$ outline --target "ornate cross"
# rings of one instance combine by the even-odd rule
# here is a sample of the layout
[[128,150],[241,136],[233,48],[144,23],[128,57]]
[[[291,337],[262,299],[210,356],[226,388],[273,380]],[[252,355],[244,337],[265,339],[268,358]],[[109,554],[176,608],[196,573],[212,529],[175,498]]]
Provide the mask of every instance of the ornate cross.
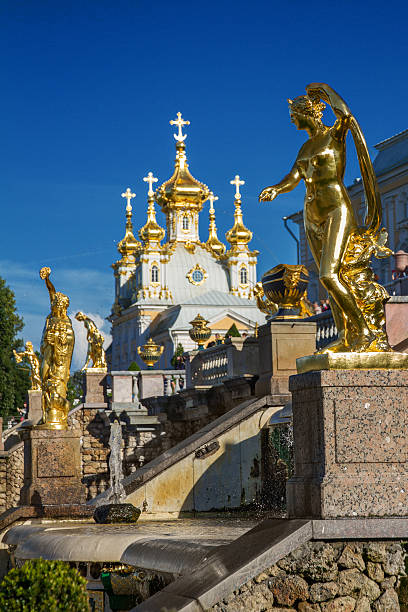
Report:
[[244,185],[246,181],[240,180],[240,175],[236,175],[234,180],[231,180],[230,183],[231,185],[235,185],[236,189],[235,198],[237,200],[241,199],[241,195],[239,191],[239,189],[240,185]]
[[182,115],[179,111],[177,114],[177,120],[172,120],[170,121],[170,125],[174,125],[178,126],[178,134],[174,134],[174,138],[179,142],[185,141],[186,135],[183,135],[182,131],[182,127],[186,125],[190,125],[190,121],[186,121],[182,119]]
[[153,196],[154,194],[154,192],[152,188],[153,184],[154,183],[158,181],[158,179],[154,177],[152,172],[149,172],[147,176],[143,178],[143,181],[147,182],[149,185],[148,196]]
[[216,197],[213,193],[214,192],[210,192],[208,198],[210,202],[210,212],[215,212],[213,203],[219,199],[217,195]]
[[121,197],[126,198],[127,202],[126,210],[131,211],[132,209],[132,207],[130,203],[131,199],[132,199],[137,196],[136,195],[134,192],[133,194],[129,186],[125,192],[121,194]]

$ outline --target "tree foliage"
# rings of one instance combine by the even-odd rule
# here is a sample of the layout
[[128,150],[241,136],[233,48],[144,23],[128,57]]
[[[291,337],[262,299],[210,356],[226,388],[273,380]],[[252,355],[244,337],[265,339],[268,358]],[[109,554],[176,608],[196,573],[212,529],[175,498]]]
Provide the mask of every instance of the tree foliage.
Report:
[[88,599],[86,591],[86,581],[75,568],[70,568],[66,563],[59,561],[47,561],[40,558],[26,562],[21,568],[12,569],[4,578],[0,585],[0,611],[5,612],[31,612],[36,611],[59,612],[89,612]]
[[241,335],[238,330],[235,323],[233,323],[227,332],[226,331],[225,337],[241,337]]
[[81,403],[83,395],[83,371],[77,371],[69,376],[67,387],[67,399],[70,403],[72,408]]
[[0,416],[6,418],[10,415],[15,414],[17,407],[22,408],[25,401],[27,391],[30,386],[30,379],[28,367],[24,362],[18,366],[14,360],[13,349],[19,351],[22,346],[22,340],[17,338],[18,333],[22,330],[24,325],[23,320],[17,313],[15,298],[13,291],[7,286],[5,280],[0,277]]
[[179,369],[182,364],[183,366],[183,360],[182,360],[184,352],[184,348],[182,344],[178,343],[175,351],[172,358],[171,359],[171,364],[174,368]]

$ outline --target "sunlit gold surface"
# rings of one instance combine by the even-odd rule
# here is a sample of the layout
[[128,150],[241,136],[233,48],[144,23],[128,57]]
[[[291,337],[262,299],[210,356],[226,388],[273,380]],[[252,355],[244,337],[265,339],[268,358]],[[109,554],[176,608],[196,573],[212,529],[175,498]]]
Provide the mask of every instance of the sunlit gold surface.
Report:
[[148,199],[147,222],[139,231],[139,236],[143,243],[143,251],[149,250],[153,248],[159,249],[160,245],[160,241],[165,237],[165,230],[156,222],[156,213],[154,205],[154,192],[152,188],[153,183],[158,181],[150,171],[147,176],[143,180],[149,184]]
[[214,254],[219,257],[225,253],[226,249],[225,245],[218,239],[217,233],[217,229],[215,221],[215,214],[214,201],[220,199],[211,192],[208,197],[210,202],[209,217],[209,237],[206,243],[207,248]]
[[[298,289],[302,274],[302,280],[308,279],[309,275],[307,268],[302,265],[279,264],[263,275],[262,280],[267,274],[281,273],[281,277],[276,279],[276,282],[271,281],[271,288],[266,291],[266,298],[270,304],[277,304],[278,309],[282,309],[294,311],[298,311],[298,314],[293,313],[280,317],[282,320],[287,319],[300,319],[311,314],[304,314],[306,310],[305,301],[307,295],[307,291],[303,290],[304,284],[302,289]],[[265,293],[264,286],[262,291]]]
[[126,211],[126,229],[124,238],[118,243],[118,250],[122,257],[119,261],[112,265],[115,268],[122,264],[135,264],[136,255],[141,248],[141,243],[137,241],[133,233],[132,214],[132,206],[130,202],[137,195],[132,192],[130,188],[126,188],[128,189],[120,195],[127,200]]
[[162,345],[158,345],[150,338],[141,348],[140,345],[137,349],[139,355],[146,365],[151,369],[159,359],[163,352],[164,348]]
[[226,239],[233,247],[242,244],[246,245],[252,238],[252,232],[244,226],[241,205],[241,195],[238,188],[246,182],[240,179],[239,175],[236,175],[234,180],[231,180],[230,183],[235,186],[236,190],[234,203],[235,207],[234,218],[234,225],[226,234]]
[[14,349],[13,351],[16,362],[19,363],[25,358],[28,362],[30,366],[31,390],[41,390],[40,363],[38,358],[34,351],[32,343],[28,340],[25,345],[25,351],[17,353]]
[[[105,353],[104,348],[103,350],[104,337],[97,327],[92,319],[91,319],[81,311],[74,316],[79,321],[83,321],[85,327],[87,331],[87,336],[88,346],[86,360],[82,370],[98,369],[107,371],[107,367]],[[92,360],[92,368],[89,366]]]
[[203,203],[207,200],[209,193],[208,187],[194,178],[189,171],[185,150],[185,145],[184,141],[187,136],[182,134],[182,127],[189,124],[191,122],[182,120],[181,113],[178,113],[178,119],[169,123],[179,126],[178,134],[175,134],[177,152],[174,172],[171,178],[160,186],[155,193],[155,199],[165,213],[174,210],[179,210],[183,212],[187,210],[194,210],[198,212],[202,209]]
[[69,306],[69,298],[65,295],[56,291],[49,278],[51,270],[47,267],[43,267],[40,271],[40,277],[45,281],[49,294],[50,299],[51,311],[46,320],[41,343],[41,358],[42,404],[43,420],[38,427],[46,429],[67,429],[67,418],[70,405],[66,397],[71,362],[75,339],[71,321],[67,315],[67,310]]
[[[338,340],[323,349],[322,353],[366,353],[378,352],[378,364],[383,363],[382,353],[390,351],[385,329],[384,302],[387,296],[386,290],[376,282],[370,264],[370,256],[383,257],[392,253],[385,246],[386,230],[379,231],[381,224],[381,204],[376,179],[365,141],[358,123],[343,99],[328,84],[314,83],[306,87],[307,94],[289,101],[291,119],[297,128],[306,130],[309,138],[300,150],[291,171],[281,182],[263,190],[259,197],[260,201],[272,201],[277,195],[290,191],[303,179],[306,186],[304,213],[305,227],[309,245],[319,271],[319,279],[328,292],[334,319],[339,333]],[[367,201],[367,215],[364,228],[359,228],[343,181],[346,160],[345,143],[348,130],[352,133],[356,148]],[[333,126],[325,126],[321,120],[325,102],[330,105],[337,118]],[[354,363],[354,356],[350,354],[350,364]]]
[[205,343],[211,336],[212,331],[207,325],[208,321],[203,318],[199,313],[190,323],[192,327],[189,331],[190,338],[199,345],[199,349],[202,349]]
[[253,290],[254,296],[256,299],[258,309],[262,312],[270,316],[274,315],[278,310],[278,305],[274,302],[270,301],[265,295],[261,282],[257,282]]
[[298,373],[305,373],[310,371],[323,370],[373,369],[408,369],[408,354],[395,352],[363,352],[357,353],[347,352],[343,353],[327,352],[329,353],[311,355],[299,358],[296,361],[297,369]]

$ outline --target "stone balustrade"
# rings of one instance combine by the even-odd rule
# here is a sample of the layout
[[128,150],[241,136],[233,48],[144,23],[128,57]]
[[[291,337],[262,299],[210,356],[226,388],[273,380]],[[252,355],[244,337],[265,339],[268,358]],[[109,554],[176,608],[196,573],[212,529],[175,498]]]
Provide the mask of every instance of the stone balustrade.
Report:
[[176,394],[186,386],[186,375],[184,370],[156,370],[129,371],[111,371],[112,385],[112,402],[115,404],[138,404],[139,400],[154,396],[168,396]]
[[202,387],[207,388],[219,384],[228,379],[248,375],[253,375],[258,374],[259,367],[258,346],[257,338],[249,337],[247,338],[232,338],[226,339],[225,343],[202,350],[191,351],[187,356],[186,363],[186,378],[187,388]]

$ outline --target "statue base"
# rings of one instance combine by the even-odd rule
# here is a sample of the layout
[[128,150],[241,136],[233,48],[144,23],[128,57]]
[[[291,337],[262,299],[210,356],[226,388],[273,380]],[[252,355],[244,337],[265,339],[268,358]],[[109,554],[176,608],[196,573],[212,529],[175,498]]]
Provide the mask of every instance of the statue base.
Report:
[[309,517],[323,519],[377,517],[406,517],[408,505],[408,457],[406,439],[406,427],[408,412],[408,370],[359,370],[317,371],[290,376],[292,400],[295,467],[293,477],[287,482],[287,509],[289,518],[304,518]]
[[331,370],[373,370],[377,369],[386,370],[391,370],[408,369],[408,354],[395,352],[364,352],[360,353],[350,352],[317,354],[301,357],[296,360],[297,373],[301,374],[312,371]]
[[28,392],[28,413],[27,418],[34,424],[38,423],[42,418],[42,390],[34,390],[30,389]]
[[54,430],[28,427],[23,429],[22,436],[24,443],[24,484],[21,491],[21,504],[29,506],[64,505],[66,504],[77,505],[85,504],[86,492],[81,480],[80,432],[73,430]]
[[82,383],[83,391],[83,403],[107,403],[106,384],[107,372],[106,368],[91,368],[83,371],[83,379]]

